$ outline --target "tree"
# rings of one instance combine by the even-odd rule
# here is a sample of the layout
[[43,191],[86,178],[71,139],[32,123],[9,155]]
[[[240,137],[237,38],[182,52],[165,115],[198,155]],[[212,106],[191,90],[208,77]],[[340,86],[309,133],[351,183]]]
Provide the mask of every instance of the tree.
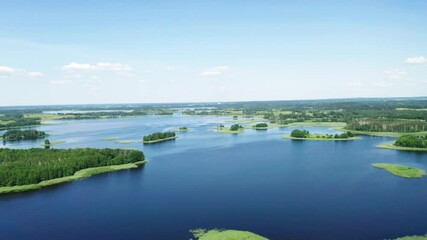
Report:
[[235,124],[231,126],[230,129],[232,131],[237,131],[242,128],[244,128],[242,126],[238,124]]
[[302,130],[296,129],[291,132],[291,137],[298,138],[306,138],[310,135],[309,131],[305,130]]
[[46,138],[45,142],[44,146],[45,144],[45,149],[50,149],[51,144],[49,140],[47,139]]

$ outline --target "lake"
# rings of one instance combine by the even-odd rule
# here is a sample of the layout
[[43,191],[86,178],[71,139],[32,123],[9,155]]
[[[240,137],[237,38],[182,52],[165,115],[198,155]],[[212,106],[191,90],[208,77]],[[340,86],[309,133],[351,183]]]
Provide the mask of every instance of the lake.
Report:
[[[189,239],[191,235],[188,230],[198,228],[217,228],[247,230],[272,239],[383,239],[409,235],[427,234],[427,178],[417,179],[404,179],[372,167],[373,162],[398,163],[427,170],[427,154],[380,149],[374,146],[394,139],[383,137],[367,137],[354,141],[294,141],[280,138],[297,128],[319,133],[337,133],[333,129],[325,127],[291,127],[264,131],[246,130],[244,134],[234,135],[216,133],[215,126],[219,124],[230,125],[230,117],[164,116],[158,117],[57,121],[35,128],[51,134],[49,141],[67,141],[54,148],[94,147],[99,148],[132,148],[143,150],[149,162],[142,168],[104,174],[38,191],[0,196],[0,227],[2,239]],[[139,142],[121,144],[101,139],[114,137],[120,140],[141,140],[142,136],[157,131],[171,130],[185,125],[191,129],[187,132],[177,133],[178,140],[145,146]],[[33,141],[7,142],[0,147],[17,148],[40,147],[41,139]]]

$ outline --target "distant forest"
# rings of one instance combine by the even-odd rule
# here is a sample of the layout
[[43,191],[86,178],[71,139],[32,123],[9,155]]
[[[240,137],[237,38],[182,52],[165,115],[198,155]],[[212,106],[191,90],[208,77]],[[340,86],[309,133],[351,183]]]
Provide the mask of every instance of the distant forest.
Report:
[[[170,104],[144,104],[122,105],[87,105],[65,106],[46,106],[21,108],[7,107],[0,107],[0,129],[40,124],[41,119],[33,116],[40,116],[43,111],[57,111],[67,109],[86,111],[98,111],[96,112],[74,113],[59,114],[54,117],[58,119],[80,119],[124,117],[154,115],[172,115],[177,112],[186,115],[198,115],[231,116],[244,118],[254,116],[261,116],[270,123],[287,124],[306,121],[315,122],[342,122],[347,123],[346,129],[351,130],[379,132],[396,132],[403,133],[427,131],[427,97],[424,98],[405,98],[395,99],[391,98],[377,99],[341,99],[319,100],[283,101],[248,102],[210,103]],[[113,108],[115,111],[106,111]]]

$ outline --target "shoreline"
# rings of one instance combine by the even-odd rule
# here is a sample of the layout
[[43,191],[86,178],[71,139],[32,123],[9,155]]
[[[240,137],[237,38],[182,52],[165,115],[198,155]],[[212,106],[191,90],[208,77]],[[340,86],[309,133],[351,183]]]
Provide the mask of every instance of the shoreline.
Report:
[[392,141],[394,142],[390,142],[382,144],[376,146],[377,148],[393,150],[406,151],[424,152],[427,152],[427,148],[417,148],[405,147],[395,146],[394,143],[396,142]]
[[217,132],[225,134],[237,134],[244,133],[244,128],[242,129],[238,129],[240,130],[233,131],[228,128],[224,128],[226,127],[222,128],[217,128]]
[[174,140],[178,138],[178,136],[174,136],[176,137],[172,137],[161,139],[149,141],[143,141],[143,140],[141,141],[145,144],[152,144],[166,141],[170,140]]
[[15,193],[28,191],[33,190],[38,190],[50,186],[63,183],[74,181],[90,177],[94,175],[121,170],[138,168],[141,165],[145,164],[148,161],[146,160],[136,162],[118,165],[103,166],[90,168],[82,169],[76,172],[72,175],[59,178],[49,179],[51,180],[46,180],[36,184],[31,184],[14,186],[10,186],[0,187],[0,194]]

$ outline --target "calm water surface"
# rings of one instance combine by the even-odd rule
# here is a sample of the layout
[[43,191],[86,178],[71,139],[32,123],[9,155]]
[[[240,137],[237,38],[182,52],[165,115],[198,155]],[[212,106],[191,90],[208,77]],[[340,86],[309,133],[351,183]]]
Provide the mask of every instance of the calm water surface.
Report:
[[[217,134],[214,128],[218,123],[229,124],[227,118],[174,116],[95,120],[79,120],[55,122],[36,128],[54,135],[49,137],[50,141],[65,140],[58,148],[96,147],[101,148],[133,148],[143,150],[149,161],[143,168],[104,174],[38,191],[0,196],[0,239],[190,239],[189,230],[197,228],[219,228],[248,230],[273,239],[383,239],[401,236],[427,233],[427,178],[417,179],[404,179],[371,167],[372,162],[397,163],[427,169],[427,154],[378,149],[374,146],[391,140],[391,138],[365,137],[361,140],[344,142],[322,141],[293,141],[280,138],[296,128],[273,129],[266,131],[248,130],[240,135]],[[160,144],[144,146],[140,143],[122,144],[101,139],[115,137],[121,140],[140,140],[142,136],[155,131],[167,131],[182,126],[190,126],[190,132],[178,133],[179,139]],[[17,148],[39,147],[42,140],[5,143],[0,147]],[[322,127],[305,127],[312,132],[335,133],[333,129]]]

